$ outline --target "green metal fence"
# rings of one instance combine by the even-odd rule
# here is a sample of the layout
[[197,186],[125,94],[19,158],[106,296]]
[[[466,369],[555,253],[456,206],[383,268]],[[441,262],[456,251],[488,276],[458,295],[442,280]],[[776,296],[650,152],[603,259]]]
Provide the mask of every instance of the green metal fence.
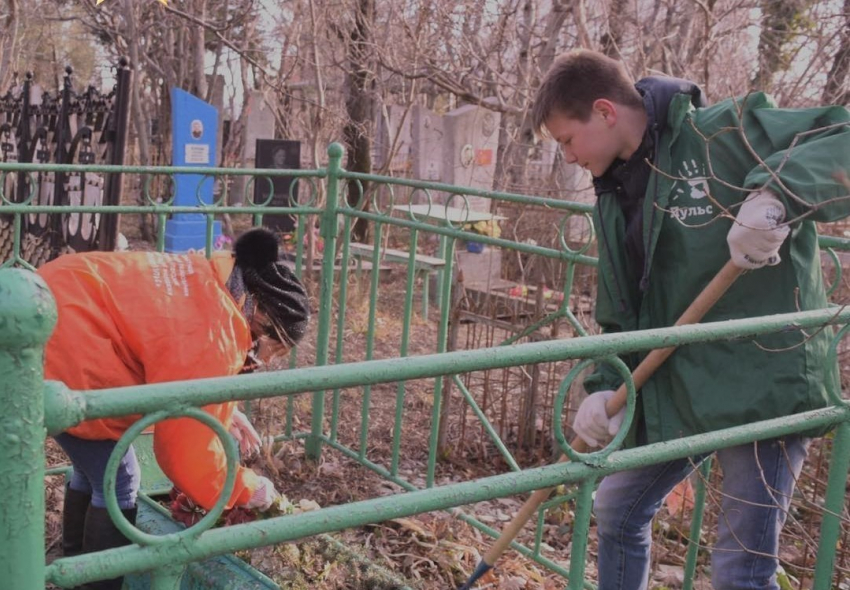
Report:
[[[545,503],[537,520],[538,531],[530,545],[513,547],[566,578],[569,589],[585,588],[584,573],[592,491],[601,477],[612,472],[824,426],[836,427],[812,588],[826,590],[837,585],[836,548],[846,519],[845,488],[850,460],[850,406],[836,391],[831,408],[635,449],[576,456],[568,446],[560,418],[552,424],[561,447],[574,461],[522,470],[459,376],[478,371],[568,360],[595,359],[660,347],[838,325],[833,357],[850,319],[850,310],[836,307],[824,310],[622,334],[592,335],[574,313],[570,299],[576,267],[596,265],[587,252],[592,240],[575,247],[566,230],[572,217],[586,217],[590,209],[583,204],[351,173],[341,169],[342,148],[331,145],[327,169],[293,171],[214,169],[201,171],[225,182],[237,176],[251,176],[251,182],[266,182],[273,174],[303,178],[304,198],[294,195],[295,207],[275,208],[246,199],[246,206],[229,207],[226,189],[217,202],[196,208],[172,206],[149,192],[153,176],[199,172],[197,168],[166,168],[0,164],[0,188],[10,172],[56,171],[124,174],[142,178],[146,204],[106,208],[43,206],[2,197],[0,212],[12,230],[14,253],[0,270],[0,402],[5,406],[0,434],[0,472],[7,492],[0,501],[0,575],[7,587],[23,590],[43,589],[46,581],[65,588],[130,572],[148,572],[153,590],[176,590],[187,564],[215,556],[434,510],[446,510],[490,536],[499,533],[476,519],[466,505],[562,484],[574,484],[575,491]],[[202,213],[207,217],[207,254],[212,251],[213,216],[249,214],[256,224],[266,215],[289,213],[299,217],[293,257],[300,272],[308,272],[304,238],[312,229],[309,219],[317,219],[323,247],[318,278],[317,330],[314,366],[299,366],[294,356],[291,370],[223,378],[122,388],[120,396],[113,390],[73,391],[56,382],[43,382],[42,351],[57,318],[50,292],[21,256],[23,217],[28,214],[86,213],[115,214],[154,214],[158,219],[159,247],[163,248],[165,219],[173,212]],[[279,440],[302,438],[309,457],[336,451],[404,488],[404,493],[219,529],[211,527],[223,509],[223,500],[199,524],[180,532],[152,535],[133,528],[122,517],[115,501],[113,475],[107,481],[108,511],[135,545],[56,561],[47,566],[44,557],[44,439],[86,419],[132,414],[145,415],[123,437],[106,472],[114,474],[120,454],[147,426],[171,416],[191,416],[212,426],[224,441],[231,470],[228,486],[233,486],[233,466],[239,455],[234,442],[199,406],[232,400],[257,400],[266,398],[286,399],[287,419]],[[456,275],[454,252],[458,241],[470,238],[509,251],[545,257],[560,264],[564,298],[550,313],[533,321],[506,345],[556,322],[567,322],[576,337],[461,351],[447,351]],[[475,481],[436,485],[440,411],[446,379],[453,380],[512,470]],[[448,194],[459,209],[467,212],[466,198],[479,197],[557,212],[561,229],[554,248],[468,233],[462,218],[432,224],[405,203],[418,200],[436,209],[435,194]],[[374,359],[382,240],[386,231],[404,232],[409,255],[398,354],[395,358]],[[416,251],[422,236],[437,236],[444,265],[436,271],[438,326],[433,353],[408,357],[417,286]],[[357,218],[369,221],[374,242],[364,350],[346,351],[345,335],[349,285],[356,270],[350,251],[350,229]],[[385,383],[397,384],[392,449],[389,457],[373,455],[369,447],[372,386]],[[554,560],[543,554],[541,532],[544,511],[568,499],[577,502],[571,552]],[[430,441],[420,486],[400,472],[405,431],[430,428]],[[406,382],[433,379],[433,407],[430,425],[405,423]],[[359,434],[353,444],[338,436],[342,391],[356,391],[361,403]],[[296,432],[293,421],[294,401],[300,396],[310,396],[310,429]],[[560,417],[575,370],[562,382],[552,411]],[[691,543],[685,586],[692,584],[698,543]],[[699,506],[693,520],[691,538],[697,540],[702,512]],[[824,239],[826,247],[849,249],[845,240]]]

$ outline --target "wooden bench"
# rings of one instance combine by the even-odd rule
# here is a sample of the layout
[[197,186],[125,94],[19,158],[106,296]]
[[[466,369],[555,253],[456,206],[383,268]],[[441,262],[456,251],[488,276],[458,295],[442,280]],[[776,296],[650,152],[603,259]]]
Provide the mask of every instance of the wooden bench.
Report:
[[[422,317],[427,320],[428,315],[430,274],[437,272],[445,266],[445,260],[441,258],[422,254],[414,253],[413,259],[415,274],[422,276],[423,289],[422,300]],[[385,261],[406,264],[410,263],[411,255],[409,251],[387,248],[381,248],[379,252],[379,264]],[[349,247],[350,256],[370,262],[374,257],[374,245],[355,242],[350,242]]]

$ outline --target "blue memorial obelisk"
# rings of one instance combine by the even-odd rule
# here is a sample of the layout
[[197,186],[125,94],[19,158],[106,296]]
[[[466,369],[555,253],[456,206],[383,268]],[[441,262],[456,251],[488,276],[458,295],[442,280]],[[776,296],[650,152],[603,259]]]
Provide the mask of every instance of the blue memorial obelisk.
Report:
[[[172,165],[177,166],[211,167],[216,165],[218,115],[214,107],[187,92],[177,88],[171,88],[172,114]],[[176,213],[166,222],[165,235],[165,251],[170,252],[204,251],[206,243],[206,217],[199,213]],[[196,206],[213,203],[214,177],[197,174],[175,174],[174,179],[175,198],[172,203],[176,206]],[[221,235],[221,223],[215,220],[213,230],[214,245]]]

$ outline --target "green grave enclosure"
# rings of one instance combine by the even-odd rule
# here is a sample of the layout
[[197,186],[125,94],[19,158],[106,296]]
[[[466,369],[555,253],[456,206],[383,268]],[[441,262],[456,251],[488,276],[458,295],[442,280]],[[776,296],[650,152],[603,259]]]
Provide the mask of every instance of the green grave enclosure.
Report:
[[[566,495],[545,502],[530,521],[531,540],[511,547],[562,577],[568,589],[585,588],[590,502],[595,484],[608,473],[822,426],[834,428],[818,527],[811,588],[829,590],[843,581],[836,562],[844,535],[845,488],[850,460],[850,407],[839,391],[832,392],[832,405],[821,410],[634,449],[618,450],[621,435],[607,450],[577,456],[566,444],[561,417],[576,371],[546,373],[548,364],[567,363],[575,369],[582,361],[668,346],[836,326],[832,355],[838,354],[850,315],[844,307],[699,325],[600,335],[591,334],[581,314],[581,293],[574,292],[576,274],[595,268],[589,204],[482,190],[433,182],[352,173],[341,168],[342,147],[329,147],[326,167],[309,170],[275,170],[0,163],[0,176],[27,175],[33,188],[43,173],[120,175],[144,177],[198,174],[231,179],[247,175],[249,187],[243,206],[230,206],[226,191],[218,201],[189,208],[151,194],[151,182],[141,182],[143,205],[50,205],[40,203],[35,188],[21,198],[0,192],[0,213],[11,248],[0,269],[0,402],[3,406],[0,465],[6,492],[0,499],[0,578],[14,590],[42,590],[47,582],[66,588],[127,573],[128,588],[171,590],[191,588],[267,588],[269,581],[232,557],[233,553],[441,509],[494,538],[500,532],[478,519],[472,504],[564,484]],[[22,250],[31,214],[70,215],[98,213],[101,220],[119,215],[149,214],[158,219],[157,249],[164,250],[165,220],[175,213],[200,214],[206,222],[206,255],[214,251],[213,226],[222,214],[249,215],[256,226],[267,216],[293,215],[297,222],[289,254],[296,272],[306,273],[305,237],[315,221],[322,244],[316,276],[315,358],[306,367],[295,352],[290,370],[192,382],[178,382],[96,391],[74,391],[43,380],[40,355],[56,320],[52,297]],[[277,441],[303,440],[308,458],[338,453],[401,487],[403,493],[223,528],[210,528],[221,509],[213,509],[209,519],[182,531],[145,499],[133,546],[44,563],[44,439],[86,419],[132,414],[144,415],[121,440],[119,451],[155,421],[179,414],[204,418],[200,406],[232,400],[274,399],[288,410]],[[451,330],[458,288],[458,242],[477,241],[503,256],[539,257],[558,269],[558,283],[546,286],[559,293],[515,331],[493,346],[456,351]],[[510,368],[520,373],[528,366],[543,367],[540,390],[547,394],[545,423],[572,461],[523,469],[482,399],[474,375]],[[402,278],[401,333],[396,357],[375,358],[380,284],[378,271],[364,276],[366,335],[356,361],[344,362],[348,291],[356,267],[354,256],[372,262],[373,269],[392,264]],[[439,485],[437,480],[442,410],[462,407],[505,460],[506,470],[484,478]],[[464,211],[502,212],[513,208],[544,211],[557,219],[558,239],[541,244],[470,233]],[[390,455],[378,456],[370,447],[370,408],[380,384],[390,384],[395,411]],[[575,503],[570,552],[547,552],[542,532],[545,515],[568,499]],[[300,192],[284,207],[249,199],[251,182],[268,183],[273,176],[297,177]],[[405,421],[405,403],[413,380],[429,380],[430,420]],[[429,432],[425,457],[412,474],[401,467],[408,461],[402,441],[411,428]],[[353,392],[360,408],[355,442],[340,436],[342,391]],[[410,338],[427,311],[436,336],[428,353],[411,355]],[[359,218],[371,224],[371,243],[351,248],[351,225]],[[692,588],[700,546],[689,542],[684,588]],[[366,183],[383,187],[352,205],[340,195]],[[430,308],[414,298],[430,275],[437,278]],[[310,407],[310,421],[300,430],[293,419],[295,403]],[[822,238],[822,246],[830,252],[850,249],[848,239]],[[387,253],[383,238],[402,233],[405,247]],[[221,428],[231,472],[237,458],[235,444]],[[698,504],[689,538],[697,539],[704,505]],[[423,273],[421,254],[424,243],[436,244],[431,256]],[[145,478],[155,490],[168,485],[146,468]],[[145,443],[138,440],[147,467],[151,467]],[[842,281],[838,264],[833,287]],[[111,497],[110,514],[119,514]]]

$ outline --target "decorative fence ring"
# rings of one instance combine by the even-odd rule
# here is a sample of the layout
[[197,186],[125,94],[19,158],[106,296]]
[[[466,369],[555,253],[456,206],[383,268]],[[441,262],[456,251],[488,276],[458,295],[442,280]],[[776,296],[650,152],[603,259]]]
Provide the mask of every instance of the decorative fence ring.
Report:
[[201,193],[201,189],[208,178],[212,180],[213,184],[213,188],[210,194],[215,195],[215,181],[222,177],[220,175],[207,173],[201,176],[201,180],[198,184],[196,191],[196,198],[198,206],[203,207],[218,207],[223,205],[224,201],[224,189],[218,199],[214,199],[209,203],[204,202]]
[[[635,399],[635,389],[630,370],[620,358],[615,356],[610,356],[597,359],[584,359],[575,366],[563,380],[553,404],[553,429],[558,445],[562,451],[572,462],[580,462],[590,465],[599,465],[604,463],[610,453],[619,448],[631,425],[634,413]],[[598,451],[586,453],[575,451],[568,442],[563,432],[562,417],[568,391],[572,383],[578,375],[587,365],[604,362],[613,366],[623,378],[627,388],[627,400],[626,415],[618,433],[607,445]]]
[[[273,182],[270,176],[266,175],[251,175],[245,187],[243,195],[243,201],[252,207],[265,207],[269,205],[274,197],[274,189]],[[264,179],[268,184],[268,196],[263,202],[255,202],[254,197],[255,191],[250,190],[258,179]]]
[[592,216],[586,212],[580,213],[588,221],[589,230],[586,242],[577,250],[572,249],[567,243],[565,235],[565,230],[567,222],[575,215],[575,212],[567,212],[559,225],[558,236],[561,249],[569,254],[578,255],[584,254],[592,246],[595,236],[595,232],[592,220]]
[[[140,545],[153,545],[180,541],[195,537],[212,527],[222,513],[235,487],[237,469],[239,462],[239,453],[235,442],[221,423],[211,415],[197,408],[191,407],[176,412],[161,410],[145,416],[130,427],[121,437],[114,448],[106,467],[104,478],[104,493],[107,510],[116,526],[129,540]],[[130,524],[121,512],[117,499],[115,488],[118,467],[122,458],[132,443],[145,429],[159,421],[178,417],[187,417],[194,418],[211,428],[221,440],[225,451],[228,468],[222,492],[218,500],[211,510],[196,524],[180,532],[161,536],[147,533]]]
[[[419,223],[426,223],[419,219],[413,209],[414,204],[412,200],[408,204],[408,209],[407,214],[410,220]],[[424,217],[429,217],[434,206],[430,193],[427,188],[425,190],[428,198],[426,203],[428,207]]]
[[[146,174],[143,187],[143,194],[148,203],[155,206],[159,205],[172,206],[176,197],[177,189],[173,175],[167,174],[163,175],[157,174]],[[150,191],[151,184],[154,178],[160,176],[165,176],[169,181],[172,188],[170,197],[166,200],[159,202],[152,198]]]
[[459,230],[463,230],[464,226],[469,223],[469,217],[472,210],[469,204],[468,195],[461,193],[455,193],[448,198],[445,205],[446,208],[450,207],[455,198],[458,197],[462,200],[461,213],[460,218],[457,225],[454,224],[447,214],[446,216],[445,221],[445,226],[451,229]]
[[32,176],[34,174],[38,174],[38,172],[30,171],[26,172],[29,189],[28,195],[21,202],[11,201],[5,193],[4,187],[6,186],[8,176],[11,171],[2,171],[0,174],[0,204],[17,205],[31,205],[35,194],[36,183]]
[[[341,201],[337,203],[338,207],[342,209],[362,210],[365,205],[364,199],[365,193],[361,179],[352,179],[348,182],[341,183],[341,188],[340,193]],[[355,204],[351,205],[349,200],[350,190],[352,183],[356,186],[359,192],[359,196]]]
[[386,217],[391,217],[393,209],[395,205],[395,199],[394,184],[384,184],[389,193],[388,205],[386,211],[382,210],[378,201],[378,191],[374,190],[370,200],[372,204],[373,211],[376,213]]
[[[429,214],[431,208],[433,205],[433,197],[429,188],[414,187],[410,195],[410,199],[409,206],[412,206],[414,204],[416,195],[420,192],[423,192],[425,196],[425,202],[428,206]],[[411,210],[410,214],[411,220],[416,221],[415,215]]]
[[[300,207],[314,207],[318,205],[318,200],[319,188],[317,183],[318,177],[308,176],[306,177],[298,177],[298,187],[303,182],[307,183],[309,186],[308,196],[303,203],[298,199],[299,192],[290,195],[291,202]],[[290,186],[290,192],[294,191],[296,184],[294,181]]]

